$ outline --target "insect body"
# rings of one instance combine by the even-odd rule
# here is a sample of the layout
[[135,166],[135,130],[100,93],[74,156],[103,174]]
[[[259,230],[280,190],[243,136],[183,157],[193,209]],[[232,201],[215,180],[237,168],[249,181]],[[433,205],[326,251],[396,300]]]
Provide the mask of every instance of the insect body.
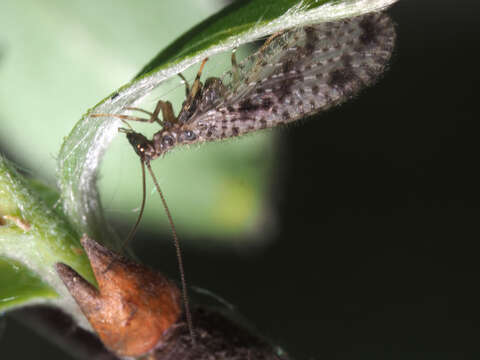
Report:
[[[337,22],[314,25],[288,31],[270,40],[258,51],[237,66],[232,54],[232,69],[220,78],[209,77],[203,85],[200,81],[204,61],[191,88],[187,87],[187,97],[177,117],[175,117],[171,103],[159,100],[153,113],[136,108],[127,108],[150,114],[149,119],[125,115],[107,115],[129,120],[158,123],[163,127],[150,140],[138,133],[126,129],[128,139],[141,159],[148,161],[157,158],[176,146],[223,139],[291,122],[327,109],[348,99],[376,80],[385,68],[393,50],[395,34],[393,25],[388,16],[382,13],[375,13]],[[162,111],[162,121],[157,117]]]
[[[143,175],[145,164],[152,176],[165,208],[173,231],[182,281],[185,306],[188,324],[193,336],[180,249],[172,219],[164,198],[150,166],[151,161],[179,145],[213,141],[239,136],[243,134],[292,122],[327,109],[348,99],[376,80],[385,68],[393,50],[395,36],[394,27],[388,16],[382,13],[375,13],[337,22],[318,24],[291,30],[272,36],[258,51],[238,65],[232,54],[232,69],[220,78],[209,77],[203,85],[200,79],[207,58],[202,63],[191,88],[185,80],[187,96],[178,115],[174,115],[172,104],[167,101],[158,101],[153,113],[137,108],[126,108],[148,114],[147,118],[118,114],[93,114],[94,117],[106,116],[142,122],[157,122],[162,128],[150,139],[130,129],[122,129],[141,160]],[[143,176],[143,197],[140,215],[127,240],[131,238],[140,220],[145,201],[145,177]],[[162,119],[158,118],[161,111]]]

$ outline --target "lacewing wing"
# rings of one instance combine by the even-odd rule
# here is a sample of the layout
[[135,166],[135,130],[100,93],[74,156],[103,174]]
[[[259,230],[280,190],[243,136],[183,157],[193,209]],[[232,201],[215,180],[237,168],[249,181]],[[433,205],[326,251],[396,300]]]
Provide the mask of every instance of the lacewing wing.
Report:
[[[158,110],[148,119],[117,115],[128,120],[159,122],[163,127],[149,141],[143,135],[127,130],[130,141],[140,156],[145,156],[145,160],[152,160],[179,145],[219,140],[295,121],[330,108],[347,100],[377,80],[386,68],[394,47],[395,35],[394,25],[386,13],[374,13],[346,20],[292,29],[269,39],[264,46],[237,66],[234,61],[231,70],[219,78],[208,78],[203,85],[200,81],[200,71],[177,117],[173,116],[170,102],[159,101]],[[163,120],[157,118],[161,108]],[[143,149],[140,155],[139,146]]]

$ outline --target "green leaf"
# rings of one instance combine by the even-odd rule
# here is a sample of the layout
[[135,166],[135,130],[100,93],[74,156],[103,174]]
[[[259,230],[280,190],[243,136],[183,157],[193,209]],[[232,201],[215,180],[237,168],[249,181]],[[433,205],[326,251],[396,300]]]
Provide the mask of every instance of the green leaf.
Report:
[[[117,119],[93,118],[88,115],[92,113],[122,113],[127,106],[134,106],[155,89],[164,95],[169,85],[166,80],[204,59],[222,53],[229,55],[229,50],[287,28],[325,21],[332,21],[382,9],[392,4],[396,0],[321,0],[252,0],[237,2],[191,29],[154,58],[139,74],[135,79],[89,110],[77,124],[63,144],[58,161],[59,182],[66,211],[79,232],[88,232],[90,236],[101,241],[113,237],[105,231],[104,216],[100,209],[100,199],[96,184],[100,162],[121,123]],[[182,232],[220,237],[233,234],[238,235],[256,228],[268,214],[262,196],[266,191],[269,166],[268,159],[272,157],[272,144],[268,137],[252,136],[245,140],[217,145],[205,145],[201,152],[178,152],[157,162],[156,171],[169,182],[164,188],[178,226]],[[152,211],[146,210],[146,222],[157,227],[164,217],[157,198],[158,206]],[[129,184],[140,190],[140,175],[139,164],[135,168],[125,164],[124,173],[138,173],[138,184]],[[181,96],[175,99],[168,97],[177,109],[185,97]],[[115,203],[114,208],[125,208],[125,203]],[[125,200],[129,195],[123,194],[114,197]],[[131,157],[136,157],[132,150],[128,149]],[[129,148],[125,140],[122,147]],[[141,195],[136,195],[138,204]],[[221,67],[218,62],[212,65]]]
[[[52,208],[52,203],[45,202],[44,198],[52,200],[52,190],[46,191],[44,186],[31,186],[32,182],[21,176],[12,164],[0,156],[0,255],[1,259],[0,266],[0,308],[3,309],[47,300],[59,305],[65,310],[77,315],[77,308],[62,282],[57,275],[54,266],[57,262],[69,264],[91,282],[95,282],[88,260],[80,245],[77,234],[73,230],[67,221]],[[57,298],[55,294],[62,295]]]
[[206,58],[204,51],[215,46],[220,46],[220,52],[284,29],[316,23],[342,19],[381,9],[392,4],[395,0],[366,1],[312,0],[252,0],[250,1],[237,1],[194,27],[183,35],[162,51],[140,72],[139,77],[160,68],[169,63],[175,63],[198,54],[200,59]]
[[17,261],[6,258],[0,257],[0,311],[29,303],[38,299],[52,299],[58,296],[54,290],[44,282],[33,272],[21,263]]

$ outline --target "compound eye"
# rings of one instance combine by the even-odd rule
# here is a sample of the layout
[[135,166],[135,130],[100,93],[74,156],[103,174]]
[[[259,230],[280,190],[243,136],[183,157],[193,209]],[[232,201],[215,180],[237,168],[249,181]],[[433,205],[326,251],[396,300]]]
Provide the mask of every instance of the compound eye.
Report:
[[196,139],[196,136],[194,132],[190,130],[187,130],[183,132],[184,138],[187,141],[192,141]]
[[165,147],[169,147],[173,146],[174,142],[174,141],[173,137],[169,135],[165,135],[162,139],[162,143]]

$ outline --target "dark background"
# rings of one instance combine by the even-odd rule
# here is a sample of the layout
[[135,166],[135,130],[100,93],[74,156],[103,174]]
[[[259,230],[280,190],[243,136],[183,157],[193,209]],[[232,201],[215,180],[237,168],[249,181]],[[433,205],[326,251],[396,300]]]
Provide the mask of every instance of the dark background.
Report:
[[[282,346],[296,359],[460,359],[480,357],[480,297],[477,290],[480,266],[478,262],[480,203],[478,166],[480,125],[477,119],[479,68],[479,6],[477,1],[400,1],[389,12],[397,24],[398,42],[390,69],[378,84],[347,104],[316,118],[280,131],[283,167],[277,175],[280,179],[271,198],[279,217],[275,238],[271,246],[251,257],[233,250],[210,252],[185,248],[188,282],[210,290],[226,298],[265,335]],[[8,321],[1,345],[1,354],[15,354],[15,358],[69,358],[58,349],[14,321]],[[176,264],[173,256],[158,256],[172,250],[157,243],[138,241],[135,250],[144,262],[175,274]]]

